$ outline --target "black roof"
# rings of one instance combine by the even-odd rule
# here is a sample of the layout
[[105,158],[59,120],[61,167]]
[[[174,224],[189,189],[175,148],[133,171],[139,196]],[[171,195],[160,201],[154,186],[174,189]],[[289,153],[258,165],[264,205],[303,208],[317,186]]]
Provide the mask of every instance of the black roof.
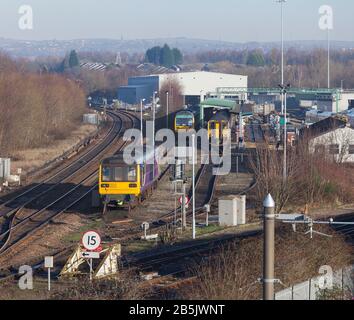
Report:
[[347,126],[347,122],[343,120],[339,119],[335,117],[331,117],[320,121],[313,124],[308,127],[302,129],[301,128],[300,135],[304,137],[304,136],[312,138],[317,137],[322,135],[336,130],[340,128],[344,128]]

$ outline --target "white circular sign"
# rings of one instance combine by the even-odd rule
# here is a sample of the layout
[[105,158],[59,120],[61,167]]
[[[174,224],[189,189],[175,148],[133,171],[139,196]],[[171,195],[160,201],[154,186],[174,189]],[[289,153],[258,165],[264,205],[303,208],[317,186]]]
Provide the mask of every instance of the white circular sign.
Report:
[[[190,200],[188,196],[185,196],[185,205],[188,205]],[[183,202],[183,196],[180,196],[179,201],[179,202],[182,206]]]
[[82,238],[82,244],[86,250],[93,251],[99,248],[101,244],[101,238],[99,234],[97,232],[93,231],[89,231],[85,233]]

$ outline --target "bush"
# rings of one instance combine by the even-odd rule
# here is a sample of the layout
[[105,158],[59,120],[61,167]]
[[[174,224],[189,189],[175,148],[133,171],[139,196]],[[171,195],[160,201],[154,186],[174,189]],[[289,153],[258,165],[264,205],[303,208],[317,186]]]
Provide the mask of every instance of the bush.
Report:
[[23,149],[44,146],[54,141],[55,139],[67,137],[76,126],[81,123],[82,115],[85,111],[86,99],[83,91],[76,82],[67,79],[61,76],[56,75],[25,73],[8,67],[0,69],[0,154],[3,155]]

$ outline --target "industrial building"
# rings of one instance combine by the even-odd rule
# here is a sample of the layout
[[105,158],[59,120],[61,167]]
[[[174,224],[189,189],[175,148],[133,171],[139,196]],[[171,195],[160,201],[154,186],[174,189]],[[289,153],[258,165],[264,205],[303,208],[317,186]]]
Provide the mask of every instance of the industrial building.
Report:
[[333,158],[334,161],[342,163],[354,163],[354,130],[347,121],[335,117],[331,117],[315,123],[301,130],[300,135],[301,136],[309,138],[309,147],[311,152],[325,154]]
[[311,94],[307,93],[302,94],[297,92],[296,97],[300,106],[300,107],[311,108],[316,107],[319,111],[336,113],[344,111],[349,109],[354,108],[354,90],[348,90],[334,89],[332,90],[327,90],[322,92],[318,91]]
[[[159,92],[164,83],[174,80],[178,81],[182,89],[185,101],[185,105],[197,105],[211,92],[217,92],[218,88],[223,87],[230,87],[247,88],[248,84],[248,76],[218,73],[201,71],[195,72],[170,73],[155,75],[134,77],[128,78],[128,85],[118,88],[118,100],[130,104],[138,104],[141,99],[146,99],[147,102],[150,102],[155,91]],[[171,88],[171,94],[173,94],[173,88]]]

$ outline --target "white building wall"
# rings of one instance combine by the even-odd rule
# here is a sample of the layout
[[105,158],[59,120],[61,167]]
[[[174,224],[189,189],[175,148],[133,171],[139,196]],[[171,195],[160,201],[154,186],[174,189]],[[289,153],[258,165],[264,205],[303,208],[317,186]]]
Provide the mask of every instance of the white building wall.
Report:
[[334,159],[339,162],[354,163],[354,154],[349,154],[349,146],[354,144],[354,129],[349,127],[345,128],[341,128],[331,132],[322,135],[313,139],[310,143],[310,149],[313,153],[316,149],[316,146],[322,145],[326,146],[326,153],[328,153],[328,147],[331,145],[338,144],[340,148],[339,149],[340,155],[334,155]]
[[190,72],[169,74],[165,74],[159,75],[160,79],[159,83],[160,89],[164,81],[171,79],[175,79],[179,81],[182,86],[183,90],[183,94],[186,96],[199,96],[204,93],[215,92],[217,88],[222,87],[233,87],[248,88],[248,76],[226,74],[220,73],[197,71],[199,72]]

